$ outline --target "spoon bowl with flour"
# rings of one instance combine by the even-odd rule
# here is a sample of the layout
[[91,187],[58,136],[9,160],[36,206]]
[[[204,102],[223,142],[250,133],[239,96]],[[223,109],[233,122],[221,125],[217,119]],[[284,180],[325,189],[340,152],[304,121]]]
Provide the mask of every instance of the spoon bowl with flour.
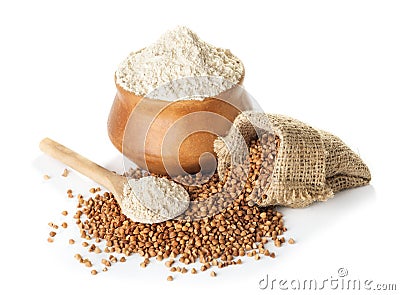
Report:
[[39,147],[45,153],[65,164],[96,182],[112,192],[122,211],[127,217],[136,222],[147,223],[157,223],[172,219],[184,213],[189,206],[190,200],[188,192],[180,185],[170,180],[153,176],[148,176],[138,179],[130,179],[112,172],[82,156],[59,143],[49,138],[45,138],[40,143]]

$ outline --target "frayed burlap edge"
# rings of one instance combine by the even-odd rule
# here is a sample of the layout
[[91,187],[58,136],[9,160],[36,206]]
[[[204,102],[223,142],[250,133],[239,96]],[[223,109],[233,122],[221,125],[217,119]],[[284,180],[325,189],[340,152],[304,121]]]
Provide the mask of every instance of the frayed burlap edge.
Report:
[[218,165],[217,169],[220,179],[224,179],[226,169],[230,166],[234,154],[242,154],[244,149],[243,142],[248,146],[251,140],[257,138],[257,134],[261,130],[272,132],[279,137],[280,141],[271,178],[270,185],[265,188],[257,188],[261,195],[257,202],[260,206],[280,205],[297,208],[307,206],[316,201],[325,201],[333,196],[335,192],[344,189],[368,184],[371,178],[368,168],[357,155],[338,138],[330,133],[318,130],[298,120],[282,115],[258,113],[249,111],[241,113],[235,120],[233,126],[226,136],[217,138],[214,143],[214,149],[218,158]]

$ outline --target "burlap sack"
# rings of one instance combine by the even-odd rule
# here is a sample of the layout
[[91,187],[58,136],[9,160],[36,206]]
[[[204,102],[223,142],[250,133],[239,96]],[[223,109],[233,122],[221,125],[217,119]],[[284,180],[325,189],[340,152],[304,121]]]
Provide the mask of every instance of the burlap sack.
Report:
[[[365,185],[369,183],[371,176],[368,168],[356,154],[337,137],[327,132],[316,129],[300,121],[281,115],[250,112],[243,112],[235,120],[228,134],[224,137],[217,138],[214,143],[214,149],[218,158],[218,172],[220,179],[224,178],[226,169],[233,163],[243,162],[243,155],[247,154],[250,141],[266,131],[274,133],[280,140],[269,185],[262,187],[255,187],[254,191],[259,197],[255,200],[260,206],[279,205],[297,208],[307,206],[316,201],[324,201],[332,197],[335,192],[345,189]],[[258,178],[262,180],[262,173]]]

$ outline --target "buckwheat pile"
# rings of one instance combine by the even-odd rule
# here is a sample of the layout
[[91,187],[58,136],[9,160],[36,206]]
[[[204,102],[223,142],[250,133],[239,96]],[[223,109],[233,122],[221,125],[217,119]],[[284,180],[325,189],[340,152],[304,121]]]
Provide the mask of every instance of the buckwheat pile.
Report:
[[[270,161],[278,143],[274,135],[266,133],[260,139],[251,141],[249,156],[243,165],[228,169],[224,180],[218,180],[218,173],[211,176],[197,174],[193,177],[187,176],[177,180],[183,183],[190,196],[191,204],[188,210],[176,219],[154,224],[145,224],[132,221],[122,214],[119,206],[111,193],[98,194],[98,189],[90,190],[95,195],[86,199],[81,195],[77,196],[77,210],[74,217],[88,251],[98,253],[107,253],[108,257],[102,259],[101,266],[94,266],[90,260],[82,258],[84,254],[77,254],[76,259],[91,269],[91,274],[98,274],[99,270],[107,271],[118,259],[113,255],[125,255],[118,261],[125,262],[125,257],[138,253],[144,259],[140,266],[144,268],[153,261],[164,261],[171,272],[187,273],[190,264],[201,262],[199,270],[194,267],[189,271],[193,274],[210,269],[212,278],[216,276],[216,269],[243,263],[240,257],[246,255],[258,260],[265,256],[275,259],[275,253],[269,245],[272,241],[273,246],[280,247],[286,240],[282,235],[286,231],[282,214],[272,208],[261,208],[255,205],[252,187],[263,169],[269,169]],[[130,177],[138,179],[149,174],[137,169],[129,172]],[[106,246],[102,249],[95,244],[105,240]],[[167,280],[172,281],[174,276],[169,276]],[[290,239],[292,245],[294,240]],[[54,234],[51,238],[53,242]]]

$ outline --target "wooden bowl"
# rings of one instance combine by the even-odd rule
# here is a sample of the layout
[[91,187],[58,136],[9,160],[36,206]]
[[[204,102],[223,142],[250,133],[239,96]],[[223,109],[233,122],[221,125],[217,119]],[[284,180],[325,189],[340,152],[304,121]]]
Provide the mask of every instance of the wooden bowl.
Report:
[[250,99],[242,87],[244,75],[238,84],[219,95],[201,100],[192,100],[168,101],[138,96],[124,89],[116,83],[117,92],[108,119],[108,133],[111,141],[115,147],[138,166],[153,173],[172,176],[214,170],[216,163],[213,147],[213,143],[216,137],[225,135],[229,130],[232,122],[240,112],[250,109],[251,105]]

